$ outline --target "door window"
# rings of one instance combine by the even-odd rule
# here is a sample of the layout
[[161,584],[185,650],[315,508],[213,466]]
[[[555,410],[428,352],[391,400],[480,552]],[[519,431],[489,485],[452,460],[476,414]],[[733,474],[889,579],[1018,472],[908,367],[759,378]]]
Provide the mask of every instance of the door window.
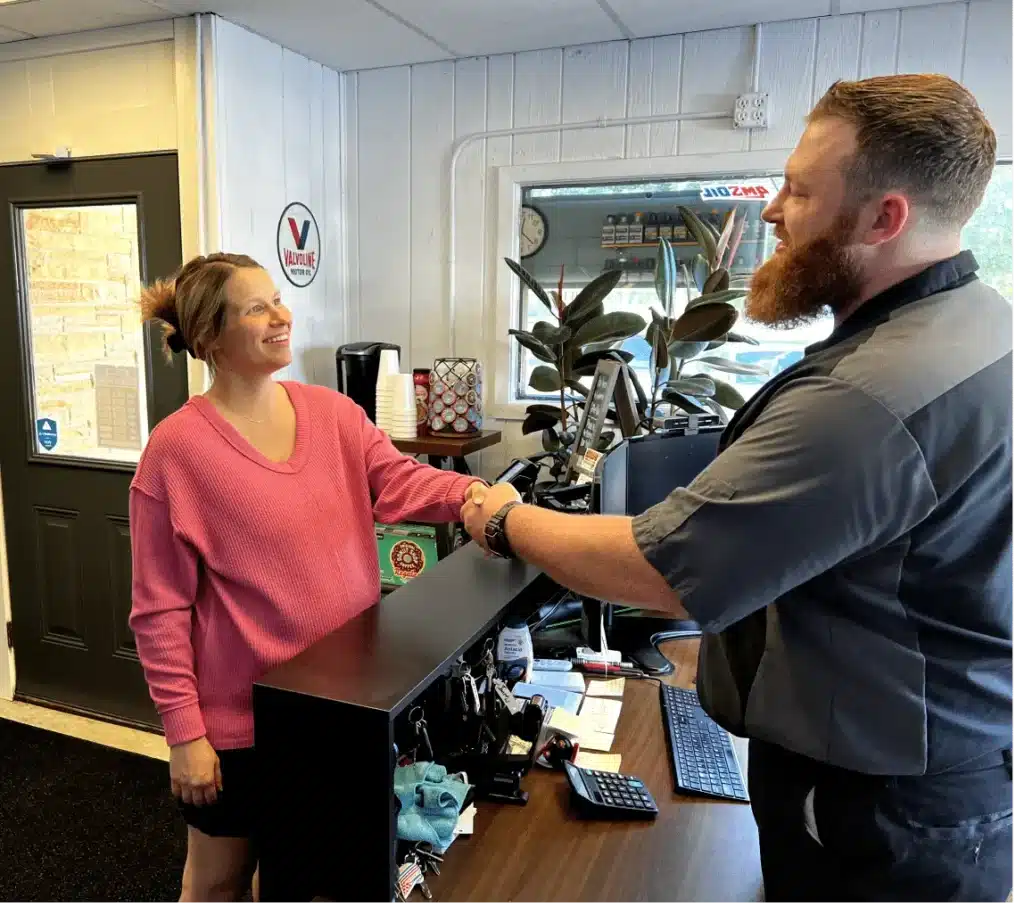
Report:
[[31,416],[36,454],[103,461],[137,463],[148,436],[145,383],[145,339],[138,306],[141,283],[139,234],[135,202],[20,208],[16,241],[20,255],[20,280],[26,315]]

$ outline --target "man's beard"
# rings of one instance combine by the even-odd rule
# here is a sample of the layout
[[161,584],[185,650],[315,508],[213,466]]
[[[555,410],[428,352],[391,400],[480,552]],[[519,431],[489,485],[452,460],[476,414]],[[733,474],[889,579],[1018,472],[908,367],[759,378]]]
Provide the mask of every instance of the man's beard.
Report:
[[833,227],[823,236],[801,246],[785,246],[760,266],[753,276],[746,300],[745,314],[749,320],[772,327],[789,328],[809,323],[829,310],[840,316],[858,301],[865,283],[863,272],[853,258],[848,243],[852,230],[851,217],[840,216]]

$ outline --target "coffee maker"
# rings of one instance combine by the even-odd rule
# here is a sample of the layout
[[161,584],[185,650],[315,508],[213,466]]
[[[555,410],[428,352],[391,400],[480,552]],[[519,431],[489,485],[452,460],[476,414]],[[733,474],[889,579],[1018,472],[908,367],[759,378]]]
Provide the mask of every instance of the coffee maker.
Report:
[[345,344],[336,350],[336,359],[338,390],[351,398],[364,409],[372,422],[376,423],[376,388],[381,352],[386,349],[395,350],[400,358],[400,347],[389,343],[373,341],[364,341]]

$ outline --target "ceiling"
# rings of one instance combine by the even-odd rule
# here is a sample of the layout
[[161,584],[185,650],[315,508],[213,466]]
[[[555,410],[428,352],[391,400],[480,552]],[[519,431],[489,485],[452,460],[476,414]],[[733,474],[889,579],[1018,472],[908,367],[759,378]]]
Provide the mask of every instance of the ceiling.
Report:
[[200,12],[213,12],[319,62],[340,70],[364,69],[464,57],[712,29],[770,21],[933,4],[936,0],[667,0],[287,0],[23,0],[0,0],[0,43],[158,20]]

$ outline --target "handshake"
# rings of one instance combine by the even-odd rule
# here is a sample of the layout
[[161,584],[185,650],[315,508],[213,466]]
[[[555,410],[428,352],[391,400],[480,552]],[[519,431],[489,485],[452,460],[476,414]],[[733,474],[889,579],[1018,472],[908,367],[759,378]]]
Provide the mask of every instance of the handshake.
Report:
[[489,519],[505,504],[512,501],[521,501],[521,496],[511,484],[503,483],[489,487],[481,482],[474,482],[466,489],[463,506],[461,510],[461,518],[466,530],[476,543],[486,550],[484,531]]

